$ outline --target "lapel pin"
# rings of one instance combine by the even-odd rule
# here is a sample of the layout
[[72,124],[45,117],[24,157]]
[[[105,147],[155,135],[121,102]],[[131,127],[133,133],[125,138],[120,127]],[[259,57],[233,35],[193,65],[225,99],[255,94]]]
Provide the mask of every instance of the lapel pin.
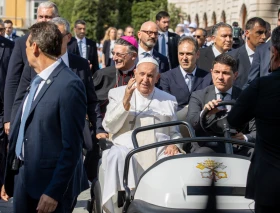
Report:
[[49,84],[51,83],[51,80],[49,78],[46,83]]

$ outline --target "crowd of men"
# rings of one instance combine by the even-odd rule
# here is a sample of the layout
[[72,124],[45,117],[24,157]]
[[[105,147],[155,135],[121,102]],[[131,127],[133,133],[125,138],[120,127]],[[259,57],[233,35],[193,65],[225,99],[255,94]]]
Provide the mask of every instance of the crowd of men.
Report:
[[[194,23],[179,24],[174,33],[169,31],[170,15],[163,10],[156,15],[156,22],[150,21],[144,22],[135,36],[133,26],[127,26],[125,30],[112,28],[107,33],[109,42],[102,41],[107,51],[100,49],[101,45],[86,37],[86,22],[78,19],[74,25],[75,36],[71,34],[69,21],[59,16],[59,11],[54,3],[48,1],[40,4],[37,13],[37,23],[31,26],[28,33],[20,38],[13,34],[13,23],[9,20],[0,23],[0,174],[1,198],[7,200],[13,196],[14,213],[35,212],[72,212],[80,192],[88,188],[88,181],[92,182],[97,176],[98,163],[100,159],[98,140],[110,138],[115,145],[102,153],[102,161],[104,177],[102,204],[105,212],[114,212],[113,195],[124,190],[122,183],[123,172],[120,168],[124,165],[125,156],[133,147],[130,134],[137,127],[180,119],[188,121],[193,127],[197,136],[218,136],[222,133],[205,132],[200,122],[201,112],[208,109],[207,124],[212,126],[218,113],[229,112],[228,121],[238,131],[230,137],[236,139],[256,143],[247,183],[246,197],[254,199],[256,212],[275,212],[279,195],[280,183],[277,178],[280,171],[279,158],[279,146],[276,142],[280,116],[279,111],[280,92],[278,80],[280,71],[280,8],[278,12],[278,27],[271,32],[269,23],[259,17],[250,18],[245,25],[244,34],[235,35],[235,28],[226,23],[219,23],[213,26],[211,34]],[[135,173],[130,175],[130,187],[135,189],[135,182],[142,172],[159,159],[181,153],[195,153],[226,152],[218,143],[192,143],[191,147],[185,147],[170,145],[136,158],[139,164],[133,164]],[[186,135],[176,127],[165,127],[142,135],[138,143],[143,145],[160,141],[179,138]],[[223,110],[215,108],[219,102],[229,100],[237,100],[236,106],[228,106]],[[232,150],[237,154],[248,156],[252,151],[241,146]],[[83,160],[83,148],[88,150]],[[265,180],[266,184],[258,184],[259,180]],[[110,63],[105,63],[106,56],[110,59]]]

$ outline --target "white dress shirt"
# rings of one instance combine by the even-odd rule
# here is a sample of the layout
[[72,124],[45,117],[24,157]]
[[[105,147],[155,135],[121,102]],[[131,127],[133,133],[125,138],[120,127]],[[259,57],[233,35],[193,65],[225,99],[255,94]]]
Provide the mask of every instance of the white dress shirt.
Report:
[[65,54],[62,55],[61,58],[64,62],[66,65],[67,66],[69,67],[69,60],[68,53],[66,50]]
[[212,47],[213,52],[215,57],[220,56],[218,55],[222,54],[215,46],[214,44]]
[[139,61],[143,59],[144,57],[143,53],[149,53],[152,57],[153,55],[153,49],[149,51],[145,51],[139,44],[138,51],[138,57]]
[[81,45],[82,43],[82,53],[81,57],[85,58],[86,60],[86,56],[87,48],[85,36],[83,39],[80,39],[76,37],[78,45],[79,48],[80,42],[81,41],[82,41]]
[[5,38],[9,39],[9,40],[13,41],[12,34],[10,36],[6,34],[5,33]]
[[[38,94],[47,80],[48,80],[48,78],[57,66],[61,63],[61,59],[58,59],[58,60],[42,71],[38,74],[42,79],[41,83],[39,85],[34,97],[33,101],[35,100]],[[27,100],[28,100],[29,94],[28,94],[24,101],[22,112],[21,118],[22,120],[23,113],[25,109]],[[21,158],[19,159],[24,160],[24,142],[22,145],[22,156],[19,157]]]
[[247,43],[246,41],[245,46],[245,48],[247,52],[250,62],[252,65],[253,57],[253,56],[255,52],[251,49],[250,48]]
[[[186,71],[185,72],[181,66],[180,65],[180,69],[182,74],[185,80],[187,86],[188,84],[189,86],[189,78],[185,76],[188,74]],[[188,73],[191,74],[192,74],[194,78],[196,71],[197,67],[196,66],[192,73]]]

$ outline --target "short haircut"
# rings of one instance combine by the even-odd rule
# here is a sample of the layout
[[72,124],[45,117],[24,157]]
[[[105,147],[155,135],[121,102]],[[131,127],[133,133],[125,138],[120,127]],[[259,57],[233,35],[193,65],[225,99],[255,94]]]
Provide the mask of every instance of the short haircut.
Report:
[[266,29],[267,31],[271,31],[271,24],[268,22],[266,22]]
[[62,38],[63,38],[61,33],[58,28],[54,23],[50,22],[38,22],[33,25],[29,28],[30,36],[31,36],[29,41],[30,45],[30,46],[35,42],[43,53],[47,56],[52,57],[57,57],[61,54]]
[[59,17],[59,15],[58,8],[56,4],[50,1],[45,1],[47,2],[43,2],[39,4],[38,8],[53,8],[53,17]]
[[116,44],[118,45],[127,46],[129,50],[129,52],[133,52],[138,53],[138,49],[130,43],[127,41],[121,38],[117,39],[115,42],[115,46]]
[[280,26],[279,26],[275,28],[272,32],[271,38],[272,46],[274,46],[278,52],[279,54],[280,52]]
[[280,13],[280,7],[278,10],[278,16],[277,19],[279,17]]
[[218,30],[221,28],[230,28],[232,32],[232,27],[228,24],[221,22],[213,26],[211,33],[212,36],[215,36],[216,35]]
[[213,66],[212,67],[214,67],[214,65],[218,63],[221,64],[230,66],[232,71],[233,71],[233,73],[237,72],[238,68],[238,64],[236,60],[231,56],[225,53],[221,54],[215,58],[213,62]]
[[126,28],[125,26],[125,30],[123,31],[125,31],[129,28],[135,29],[131,26],[129,24]]
[[64,31],[65,29],[66,33],[70,33],[70,23],[65,19],[60,17],[56,17],[51,20],[49,21],[57,25],[63,25],[64,27]]
[[9,24],[13,25],[13,22],[10,20],[6,20],[5,19],[4,24]]
[[207,31],[205,29],[201,28],[197,28],[196,30],[201,30],[203,32],[203,36],[207,37],[205,36],[207,36]]
[[191,36],[184,36],[180,38],[178,44],[178,46],[185,42],[193,44],[195,48],[195,51],[196,53],[199,49],[198,43],[196,39]]
[[169,12],[164,11],[160,11],[156,16],[156,20],[159,21],[163,18],[168,17],[169,17],[171,16],[167,13]]
[[246,22],[245,30],[252,30],[254,27],[257,22],[260,26],[261,26],[265,28],[266,28],[266,23],[262,18],[256,17],[254,17],[250,19]]
[[175,28],[177,28],[179,32],[184,33],[184,28],[182,26],[178,26]]
[[78,20],[76,21],[75,22],[74,27],[77,28],[75,27],[79,24],[86,25],[86,22],[83,20]]

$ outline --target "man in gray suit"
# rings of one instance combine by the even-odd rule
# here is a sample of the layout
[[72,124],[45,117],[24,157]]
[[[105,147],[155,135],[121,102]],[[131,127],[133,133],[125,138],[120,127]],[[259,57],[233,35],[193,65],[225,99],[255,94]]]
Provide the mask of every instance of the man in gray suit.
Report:
[[[257,48],[253,58],[253,62],[249,73],[248,80],[247,84],[244,87],[248,86],[252,81],[258,77],[260,77],[268,75],[270,71],[270,50],[271,42],[270,37],[265,44],[261,45],[258,47]],[[280,8],[278,11],[277,25],[280,26]]]
[[245,84],[247,83],[249,72],[253,59],[256,49],[256,47],[264,43],[265,43],[266,37],[266,22],[262,19],[258,17],[253,17],[247,21],[245,29],[246,40],[245,44],[238,48],[228,53],[232,56],[237,60],[238,64],[238,74],[237,78],[233,84],[241,89],[242,89]]

